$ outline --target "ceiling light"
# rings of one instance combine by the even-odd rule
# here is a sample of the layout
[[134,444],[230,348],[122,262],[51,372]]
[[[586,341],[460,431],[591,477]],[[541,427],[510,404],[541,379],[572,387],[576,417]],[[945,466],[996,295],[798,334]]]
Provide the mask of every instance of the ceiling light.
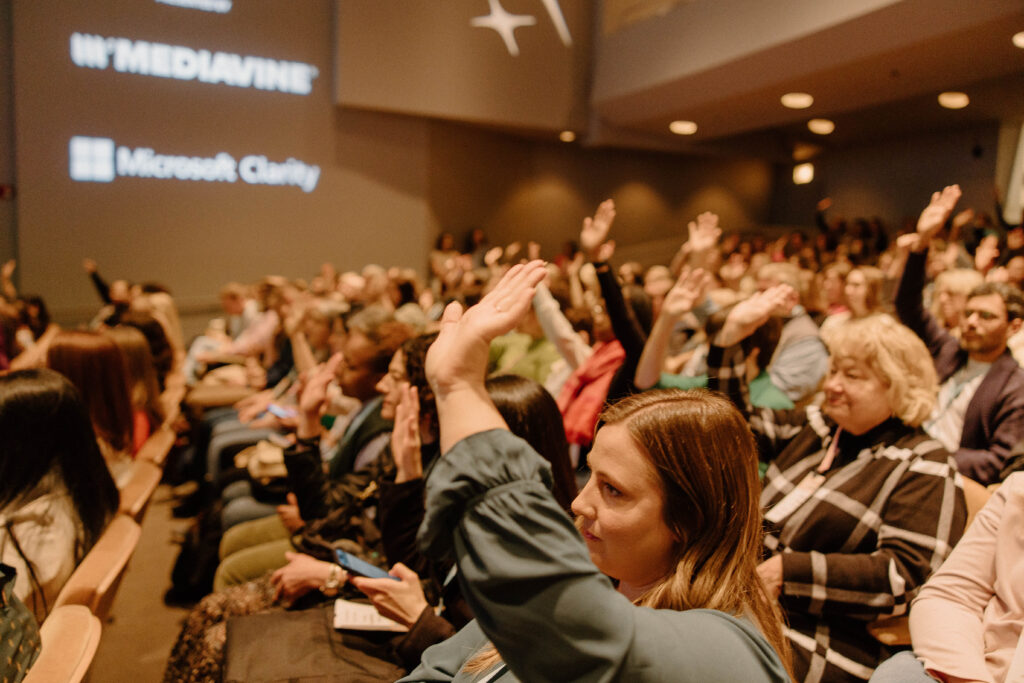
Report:
[[811,163],[803,163],[793,167],[793,182],[798,185],[807,184],[813,181],[814,177],[814,165]]
[[1019,48],[1024,49],[1024,31],[1021,31],[1012,36],[1012,41],[1015,46]]
[[783,95],[780,99],[783,106],[793,109],[806,109],[813,105],[814,99],[810,94],[798,92],[792,92]]
[[559,135],[559,139],[564,142],[568,143],[572,142],[576,139],[576,135],[573,131],[569,130],[564,130]]
[[670,131],[678,135],[691,135],[695,134],[698,128],[697,124],[695,122],[687,120],[677,120],[670,123],[669,126]]
[[962,92],[950,91],[939,94],[938,101],[941,106],[948,109],[961,109],[969,105],[969,99],[968,95]]
[[834,122],[828,119],[818,118],[808,120],[807,127],[811,132],[820,135],[827,135],[832,133],[835,128]]

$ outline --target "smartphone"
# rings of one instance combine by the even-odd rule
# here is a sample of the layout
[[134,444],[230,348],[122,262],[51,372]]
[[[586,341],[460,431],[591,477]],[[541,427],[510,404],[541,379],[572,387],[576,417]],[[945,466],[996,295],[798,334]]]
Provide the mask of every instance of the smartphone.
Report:
[[281,419],[293,418],[298,415],[298,411],[294,408],[284,407],[271,403],[267,408],[267,412]]
[[358,558],[340,549],[336,549],[335,552],[337,561],[345,570],[354,574],[368,578],[389,578],[397,581],[399,579],[390,575],[385,571]]

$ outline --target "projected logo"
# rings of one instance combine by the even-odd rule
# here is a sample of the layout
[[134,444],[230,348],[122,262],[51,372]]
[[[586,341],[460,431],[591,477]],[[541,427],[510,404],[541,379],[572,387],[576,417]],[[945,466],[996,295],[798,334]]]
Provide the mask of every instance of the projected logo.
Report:
[[115,148],[114,141],[106,138],[74,137],[70,140],[69,153],[69,174],[74,181],[111,182],[115,176],[115,166],[114,162]]
[[190,81],[303,95],[308,95],[319,72],[317,67],[307,63],[220,52],[117,37],[106,37],[75,32],[70,36],[70,58],[76,66],[101,70],[111,67],[117,72]]
[[319,166],[309,164],[293,158],[280,162],[271,161],[265,155],[247,155],[239,161],[225,151],[210,157],[158,154],[152,148],[119,146],[110,138],[75,136],[69,141],[69,174],[72,180],[91,182],[111,182],[117,177],[129,177],[173,180],[235,183],[239,178],[247,184],[277,186],[295,186],[307,193],[312,192],[318,183],[321,170]]
[[[501,4],[500,0],[488,0],[490,12],[487,16],[476,17],[470,20],[470,25],[474,27],[490,28],[500,35],[511,57],[517,57],[520,52],[514,33],[515,29],[536,24],[536,18],[531,15],[518,15],[507,12]],[[567,47],[572,46],[572,39],[565,19],[558,0],[541,0],[563,44]]]
[[164,4],[187,9],[194,9],[204,11],[220,13],[225,13],[230,12],[232,5],[232,0],[156,0],[157,3]]

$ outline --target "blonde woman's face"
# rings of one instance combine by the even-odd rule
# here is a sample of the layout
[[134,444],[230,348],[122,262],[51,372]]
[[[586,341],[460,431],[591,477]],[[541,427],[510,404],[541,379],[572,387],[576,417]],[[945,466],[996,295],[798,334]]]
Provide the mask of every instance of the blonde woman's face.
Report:
[[829,369],[824,386],[825,400],[823,407],[825,414],[835,420],[842,429],[856,435],[862,434],[888,419],[892,414],[887,397],[887,385],[864,361],[847,356],[832,356]]
[[665,576],[671,564],[676,540],[664,521],[664,495],[653,465],[648,458],[636,445],[626,428],[621,425],[608,425],[599,430],[588,458],[592,473],[586,485],[573,502],[572,510],[580,519],[581,531],[595,565],[605,574],[633,588],[648,586]]

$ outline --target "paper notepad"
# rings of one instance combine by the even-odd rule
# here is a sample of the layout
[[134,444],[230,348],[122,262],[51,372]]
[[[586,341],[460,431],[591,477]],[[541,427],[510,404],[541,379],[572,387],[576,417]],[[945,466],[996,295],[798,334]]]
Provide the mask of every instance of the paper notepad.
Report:
[[337,599],[335,603],[333,625],[335,629],[342,629],[372,631],[384,631],[407,632],[408,628],[396,622],[381,615],[372,605]]

